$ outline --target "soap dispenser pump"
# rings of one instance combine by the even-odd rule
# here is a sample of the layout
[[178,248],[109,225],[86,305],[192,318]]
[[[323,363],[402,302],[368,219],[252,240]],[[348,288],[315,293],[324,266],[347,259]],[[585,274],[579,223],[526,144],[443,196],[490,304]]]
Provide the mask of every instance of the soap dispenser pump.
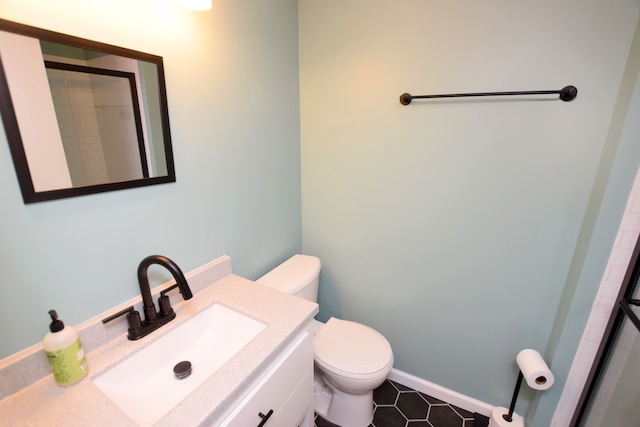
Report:
[[65,327],[64,323],[59,319],[55,310],[50,310],[49,313],[52,321],[49,327],[50,332],[45,335],[43,342],[44,349],[52,369],[56,383],[62,386],[74,384],[84,378],[88,372],[88,365],[86,361],[85,354],[80,342],[78,333],[75,328],[69,326]]

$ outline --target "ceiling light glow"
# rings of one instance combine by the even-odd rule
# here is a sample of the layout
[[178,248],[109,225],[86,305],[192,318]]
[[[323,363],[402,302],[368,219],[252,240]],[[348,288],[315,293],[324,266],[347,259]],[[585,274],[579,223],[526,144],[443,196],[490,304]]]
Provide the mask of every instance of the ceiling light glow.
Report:
[[201,11],[206,10],[210,10],[212,7],[212,0],[176,0],[177,3],[189,9]]

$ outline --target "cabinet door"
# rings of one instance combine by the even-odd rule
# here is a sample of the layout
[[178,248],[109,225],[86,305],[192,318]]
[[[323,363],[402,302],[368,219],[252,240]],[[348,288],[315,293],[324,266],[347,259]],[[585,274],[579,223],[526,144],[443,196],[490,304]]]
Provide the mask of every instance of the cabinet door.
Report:
[[313,355],[312,336],[305,332],[292,344],[267,372],[264,376],[220,425],[222,427],[251,427],[255,426],[294,427],[304,416],[308,407],[312,404],[313,394]]
[[276,427],[284,426],[289,427],[299,426],[306,413],[306,408],[313,404],[313,373],[309,372],[301,381],[297,388],[289,395],[288,399],[283,405],[269,420],[265,425]]

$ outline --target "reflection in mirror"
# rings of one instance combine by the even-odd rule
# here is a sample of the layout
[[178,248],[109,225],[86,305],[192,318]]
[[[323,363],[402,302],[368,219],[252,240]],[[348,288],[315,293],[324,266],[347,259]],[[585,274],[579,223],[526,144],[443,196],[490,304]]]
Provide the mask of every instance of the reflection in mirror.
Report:
[[146,150],[136,92],[135,74],[91,67],[73,66],[63,63],[45,61],[47,75],[71,180],[74,187],[106,183],[112,181],[124,181],[149,177],[146,158]]
[[175,181],[162,58],[155,56],[0,20],[0,109],[25,203]]

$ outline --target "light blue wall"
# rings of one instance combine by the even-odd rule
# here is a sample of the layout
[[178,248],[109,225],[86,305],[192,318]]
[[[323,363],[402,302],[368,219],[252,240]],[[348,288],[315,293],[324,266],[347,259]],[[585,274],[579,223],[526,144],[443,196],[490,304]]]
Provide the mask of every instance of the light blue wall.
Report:
[[127,1],[71,0],[22,0],[0,2],[0,17],[10,20],[159,55],[164,58],[177,179],[177,183],[29,205],[22,202],[4,131],[0,133],[0,194],[4,203],[0,213],[0,269],[3,283],[0,287],[0,358],[40,341],[48,329],[47,311],[55,307],[65,322],[74,325],[138,295],[136,271],[140,259],[155,252],[173,258],[186,272],[226,253],[232,257],[234,272],[253,279],[301,248],[297,0],[252,1],[248,0],[216,0],[211,12],[190,12],[168,1],[146,0]]
[[[591,311],[593,303],[593,297],[600,283],[596,280],[602,276],[605,262],[608,258],[609,241],[616,235],[621,213],[616,209],[628,194],[634,178],[640,156],[640,65],[640,19],[635,32],[611,119],[611,123],[604,146],[592,192],[573,260],[565,286],[549,343],[547,353],[553,355],[554,373],[565,379],[573,361],[573,356],[583,332],[585,320]],[[530,412],[534,414],[537,425],[543,426],[550,425],[550,415],[556,407],[562,390],[558,386],[539,396],[539,405],[532,405]]]
[[[493,0],[477,3],[461,1],[446,2],[365,0],[348,2],[300,0],[300,46],[303,251],[321,257],[320,319],[337,316],[367,323],[386,335],[394,348],[396,368],[493,405],[508,406],[517,374],[515,355],[524,348],[540,350],[558,376],[551,395],[538,405],[539,395],[524,387],[516,409],[533,427],[547,427],[560,393],[614,239],[638,163],[640,132],[622,142],[619,135],[627,112],[619,96],[640,8],[636,0],[611,3],[573,1],[508,2]],[[570,103],[516,99],[415,102],[402,107],[397,98],[406,91],[413,94],[558,89],[570,83],[579,89],[578,98]]]

